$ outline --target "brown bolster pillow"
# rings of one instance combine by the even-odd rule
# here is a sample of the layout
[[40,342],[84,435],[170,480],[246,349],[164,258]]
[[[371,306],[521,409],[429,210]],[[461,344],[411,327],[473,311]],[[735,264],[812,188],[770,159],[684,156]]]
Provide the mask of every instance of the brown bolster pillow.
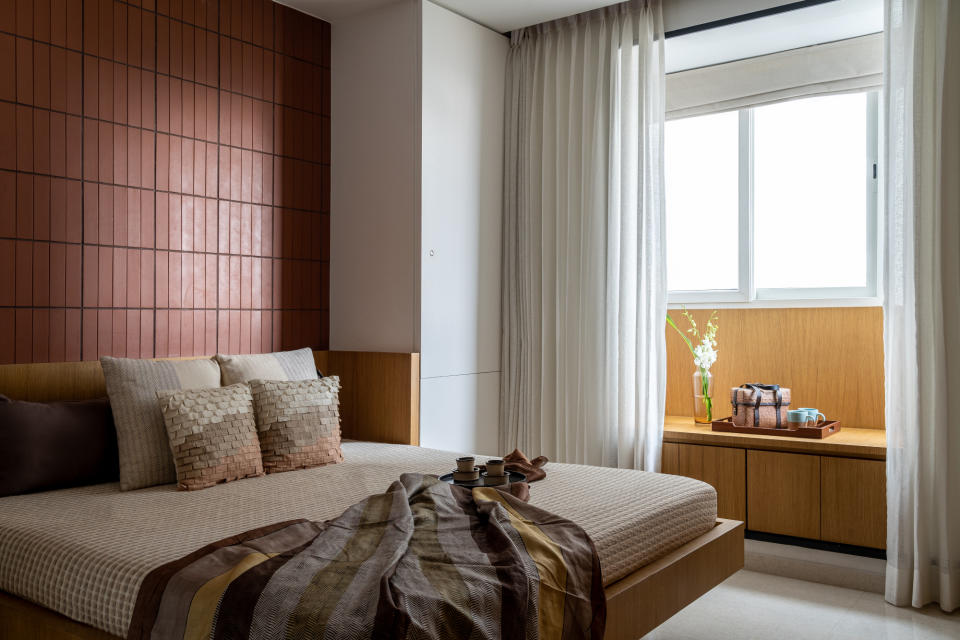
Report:
[[73,402],[40,403],[11,400],[5,396],[0,396],[0,497],[53,489],[117,481],[119,477],[117,441],[110,405],[107,398]]

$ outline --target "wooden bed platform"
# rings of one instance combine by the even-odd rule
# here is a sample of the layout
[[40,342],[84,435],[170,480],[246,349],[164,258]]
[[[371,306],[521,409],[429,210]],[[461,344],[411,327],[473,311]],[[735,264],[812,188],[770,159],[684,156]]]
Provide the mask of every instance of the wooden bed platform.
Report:
[[[718,519],[712,530],[605,588],[608,610],[605,638],[609,640],[637,640],[744,566],[744,524],[738,521]],[[325,374],[341,376],[344,389],[341,408],[344,437],[364,440],[419,445],[419,355],[358,352],[315,351],[315,361]],[[36,401],[73,400],[105,396],[103,375],[98,362],[0,365],[0,392],[12,398]],[[58,613],[0,591],[0,640],[118,640],[115,636],[69,619]]]

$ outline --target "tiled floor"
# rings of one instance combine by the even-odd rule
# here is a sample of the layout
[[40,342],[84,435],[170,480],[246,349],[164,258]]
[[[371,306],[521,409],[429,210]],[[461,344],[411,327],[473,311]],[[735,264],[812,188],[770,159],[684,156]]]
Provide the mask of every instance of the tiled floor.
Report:
[[725,640],[729,639],[788,640],[839,639],[848,640],[941,640],[957,640],[960,636],[960,611],[947,615],[934,605],[921,610],[894,607],[884,602],[882,595],[748,571],[741,571],[705,595],[646,636],[643,640]]

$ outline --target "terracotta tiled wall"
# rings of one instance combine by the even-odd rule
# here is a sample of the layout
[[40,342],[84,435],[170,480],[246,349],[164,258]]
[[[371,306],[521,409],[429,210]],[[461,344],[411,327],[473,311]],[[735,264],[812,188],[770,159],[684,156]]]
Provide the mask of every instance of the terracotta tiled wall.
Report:
[[265,0],[0,0],[0,362],[70,361],[107,355],[141,357],[253,352],[304,346],[327,347],[329,319],[329,25]]

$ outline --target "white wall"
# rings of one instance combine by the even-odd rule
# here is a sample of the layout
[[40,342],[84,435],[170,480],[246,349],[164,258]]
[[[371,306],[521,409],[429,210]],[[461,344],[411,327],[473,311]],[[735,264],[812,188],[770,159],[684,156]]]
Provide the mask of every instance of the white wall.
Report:
[[332,109],[330,349],[409,352],[419,350],[420,131],[419,4],[418,0],[399,1],[339,20],[332,25]]
[[505,37],[425,0],[422,7],[422,86],[421,335],[421,442],[424,446],[496,455],[500,359],[500,279],[504,89],[506,56],[509,42]]

